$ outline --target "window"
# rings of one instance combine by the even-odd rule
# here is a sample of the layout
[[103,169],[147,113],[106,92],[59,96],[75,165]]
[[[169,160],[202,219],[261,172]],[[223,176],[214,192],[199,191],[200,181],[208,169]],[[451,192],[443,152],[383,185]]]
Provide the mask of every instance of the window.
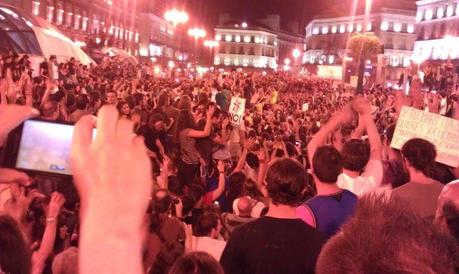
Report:
[[337,26],[335,25],[333,25],[331,29],[331,31],[334,35],[337,31]]
[[249,55],[255,55],[255,50],[253,46],[251,48],[250,46]]
[[67,27],[71,27],[72,25],[72,20],[73,14],[70,10],[67,14],[66,19],[66,25]]
[[444,15],[444,8],[442,7],[438,7],[437,10],[437,18],[439,18],[439,19],[443,17]]
[[407,32],[410,33],[414,33],[414,25],[412,24],[408,24],[407,27]]
[[231,54],[236,54],[236,50],[235,46],[231,46]]
[[433,16],[433,10],[431,8],[427,8],[425,12],[425,19],[427,20],[431,20]]
[[82,15],[78,14],[75,16],[74,25],[74,29],[77,30],[78,30],[80,26],[81,16]]
[[244,52],[244,48],[245,47],[241,46],[239,48],[239,53],[240,55],[244,55],[245,53]]
[[53,22],[54,16],[54,8],[55,10],[54,6],[48,6],[47,9],[47,21],[51,23]]
[[448,5],[446,10],[446,14],[448,17],[452,16],[454,12],[453,7],[452,5]]
[[423,17],[424,10],[419,9],[417,12],[416,16],[416,20],[417,22],[422,21]]
[[389,23],[387,21],[383,21],[381,24],[381,30],[386,31],[387,31],[389,27]]
[[62,3],[58,3],[57,8],[56,19],[56,23],[57,25],[61,25],[63,24],[64,14],[63,4]]
[[88,17],[84,17],[82,21],[82,29],[83,31],[87,31],[88,27]]
[[32,12],[34,15],[39,16],[40,12],[40,2],[38,1],[32,1]]

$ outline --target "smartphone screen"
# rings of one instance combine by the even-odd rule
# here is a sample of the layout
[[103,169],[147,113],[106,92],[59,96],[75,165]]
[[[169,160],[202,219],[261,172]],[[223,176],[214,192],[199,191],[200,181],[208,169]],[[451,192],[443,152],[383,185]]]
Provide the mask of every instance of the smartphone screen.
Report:
[[44,172],[71,175],[70,164],[70,152],[74,127],[73,125],[53,123],[43,121],[27,120],[24,123],[20,140],[16,163],[16,168]]

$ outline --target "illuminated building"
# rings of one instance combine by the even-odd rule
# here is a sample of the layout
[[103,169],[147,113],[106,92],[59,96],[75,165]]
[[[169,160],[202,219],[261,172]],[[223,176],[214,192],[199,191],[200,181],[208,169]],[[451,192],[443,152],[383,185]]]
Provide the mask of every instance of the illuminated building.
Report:
[[306,27],[306,43],[307,47],[302,63],[316,65],[341,66],[347,57],[346,47],[348,39],[353,32],[373,32],[380,40],[382,45],[381,50],[382,55],[378,58],[380,66],[386,67],[385,72],[385,79],[397,79],[405,67],[409,66],[416,38],[415,29],[415,11],[408,10],[382,8],[370,14],[368,24],[364,27],[364,15],[315,19],[310,22]]
[[231,18],[226,14],[220,16],[220,24],[214,29],[215,33],[214,39],[219,42],[218,50],[215,54],[213,64],[219,66],[223,66],[277,69],[281,60],[287,57],[292,57],[292,50],[296,48],[303,49],[304,39],[293,32],[288,32],[280,29],[280,17],[277,15],[269,15],[265,18],[249,21],[240,20]]
[[425,0],[421,1],[417,1],[416,28],[417,38],[414,49],[414,57],[420,62],[427,60],[441,60],[452,59],[457,61],[459,57],[459,1],[433,0]]

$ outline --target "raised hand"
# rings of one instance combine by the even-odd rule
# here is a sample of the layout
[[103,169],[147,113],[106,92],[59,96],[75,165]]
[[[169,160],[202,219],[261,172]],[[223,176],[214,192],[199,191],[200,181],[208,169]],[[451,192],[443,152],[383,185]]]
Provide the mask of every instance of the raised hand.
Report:
[[369,101],[365,98],[361,96],[357,96],[354,101],[353,103],[353,107],[355,111],[361,115],[367,115],[371,114],[371,105]]
[[[119,119],[118,110],[113,106],[105,106],[100,109],[98,119],[91,116],[84,116],[77,123],[75,127],[71,155],[71,163],[75,184],[80,194],[81,200],[81,229],[79,261],[79,273],[142,273],[141,255],[142,243],[142,227],[151,192],[151,165],[143,139],[134,134],[132,121],[124,119]],[[92,137],[93,130],[97,123],[97,133],[94,141]]]
[[[123,216],[123,226],[129,226],[140,227],[150,194],[151,170],[151,165],[144,142],[142,137],[134,136],[132,120],[118,119],[118,112],[114,106],[103,106],[100,111],[97,120],[91,116],[86,116],[79,120],[75,127],[71,156],[71,162],[76,186],[81,196],[83,212],[88,205],[93,213],[99,213],[110,219],[119,220],[119,216]],[[92,131],[97,122],[97,134],[94,142],[92,138]]]
[[0,105],[0,147],[1,147],[7,136],[9,132],[15,128],[21,123],[27,119],[34,117],[39,115],[39,111],[28,106],[12,105]]
[[52,193],[50,202],[48,207],[47,216],[49,218],[57,218],[64,203],[65,203],[65,199],[62,194],[58,193],[59,192],[55,192],[53,193]]

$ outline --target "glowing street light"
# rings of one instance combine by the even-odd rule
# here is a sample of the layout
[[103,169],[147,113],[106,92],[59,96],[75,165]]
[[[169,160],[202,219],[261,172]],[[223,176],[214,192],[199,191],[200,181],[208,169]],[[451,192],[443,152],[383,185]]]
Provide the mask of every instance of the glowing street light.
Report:
[[211,48],[217,47],[219,46],[219,42],[218,41],[210,40],[205,40],[204,42],[204,46]]
[[291,62],[292,61],[288,58],[285,58],[284,63],[286,66],[289,66]]
[[164,16],[165,20],[173,24],[175,28],[178,24],[182,24],[188,21],[189,17],[187,13],[183,11],[175,10],[177,9],[173,9],[167,11]]
[[202,38],[206,36],[206,31],[202,29],[198,28],[192,28],[188,30],[188,34],[191,36],[193,36],[195,40],[200,39],[198,38]]
[[212,65],[212,61],[213,57],[212,59],[213,48],[215,48],[219,46],[219,42],[218,41],[210,40],[205,40],[204,42],[204,46],[209,48],[210,58],[210,62]]
[[195,40],[194,47],[194,60],[195,66],[197,63],[197,42],[199,38],[202,38],[206,36],[206,31],[202,29],[196,27],[188,30],[188,35],[194,37],[194,42]]
[[299,49],[295,48],[292,52],[292,56],[294,57],[295,61],[297,60],[301,53]]

